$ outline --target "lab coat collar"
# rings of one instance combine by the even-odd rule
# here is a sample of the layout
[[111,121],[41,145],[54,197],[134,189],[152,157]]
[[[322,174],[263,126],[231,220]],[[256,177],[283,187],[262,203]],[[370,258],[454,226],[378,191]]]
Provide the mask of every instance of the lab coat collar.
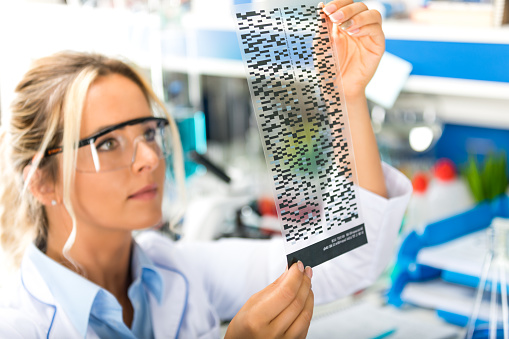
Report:
[[[39,277],[44,280],[44,290],[42,294],[39,286],[26,286],[31,294],[38,299],[42,300],[46,300],[45,303],[56,307],[56,299],[82,338],[86,336],[88,325],[90,312],[95,299],[101,287],[91,282],[49,258],[32,244],[30,244],[27,253],[30,262],[40,269],[37,271]],[[66,286],[62,286],[62,283],[71,285]],[[44,269],[44,271],[39,270]]]
[[32,261],[30,257],[31,247],[35,245],[30,244],[28,249],[25,253],[20,267],[21,279],[22,285],[28,293],[39,301],[45,304],[54,304],[54,298],[51,292],[37,269],[36,264]]
[[160,304],[152,293],[149,294],[149,300],[153,324],[154,334],[155,338],[178,338],[187,306],[189,289],[189,284],[186,277],[179,271],[172,268],[159,265],[156,264],[164,281],[164,288],[162,301]]
[[[161,289],[162,297],[160,300],[157,296],[158,293],[148,293],[149,301],[153,323],[154,335],[156,339],[163,338],[178,338],[187,307],[189,290],[189,284],[187,278],[178,270],[167,265],[156,263],[155,266],[158,270],[161,276],[164,288]],[[53,294],[41,275],[38,270],[36,264],[32,259],[30,255],[31,251],[38,250],[33,244],[34,248],[27,250],[23,259],[21,267],[21,279],[24,288],[30,296],[47,307],[47,313],[34,315],[38,317],[44,317],[47,328],[48,337],[50,337],[50,333],[57,336],[69,334],[70,329],[54,327],[54,323],[62,324],[61,320],[56,322],[56,318],[63,317],[66,312],[57,312],[57,305]],[[87,332],[88,322],[88,316],[87,318],[86,327],[73,324],[81,337],[85,337]]]

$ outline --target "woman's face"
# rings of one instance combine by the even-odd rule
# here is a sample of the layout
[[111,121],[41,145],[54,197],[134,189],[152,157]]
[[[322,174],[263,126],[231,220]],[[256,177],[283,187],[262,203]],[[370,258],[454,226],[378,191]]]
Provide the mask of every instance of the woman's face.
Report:
[[[78,225],[109,229],[128,230],[147,228],[158,224],[162,217],[161,207],[163,196],[163,189],[165,178],[165,163],[145,142],[138,142],[136,156],[132,165],[111,171],[92,173],[76,172],[74,188],[71,192],[71,198]],[[142,91],[135,83],[127,78],[117,74],[113,74],[99,78],[93,83],[88,92],[81,122],[80,139],[86,138],[107,127],[138,118],[152,116],[152,112]],[[121,131],[131,139],[125,152],[133,153],[132,141],[139,133],[135,126],[128,126]]]

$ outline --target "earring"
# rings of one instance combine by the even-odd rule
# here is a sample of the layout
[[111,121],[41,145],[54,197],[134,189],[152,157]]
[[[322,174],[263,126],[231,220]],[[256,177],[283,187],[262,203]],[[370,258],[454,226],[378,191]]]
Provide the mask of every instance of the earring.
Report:
[[52,207],[53,206],[56,206],[57,203],[56,200],[53,199],[51,202]]

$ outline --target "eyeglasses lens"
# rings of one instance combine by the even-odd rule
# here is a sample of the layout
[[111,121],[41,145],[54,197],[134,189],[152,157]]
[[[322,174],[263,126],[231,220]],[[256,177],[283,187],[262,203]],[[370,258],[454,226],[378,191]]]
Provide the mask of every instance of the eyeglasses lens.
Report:
[[170,154],[170,134],[169,127],[158,121],[146,121],[133,125],[124,127],[114,130],[91,141],[90,145],[79,148],[77,158],[77,170],[84,172],[101,172],[112,171],[130,166],[135,161],[136,149],[140,147],[140,143],[150,148],[159,159],[167,158]]

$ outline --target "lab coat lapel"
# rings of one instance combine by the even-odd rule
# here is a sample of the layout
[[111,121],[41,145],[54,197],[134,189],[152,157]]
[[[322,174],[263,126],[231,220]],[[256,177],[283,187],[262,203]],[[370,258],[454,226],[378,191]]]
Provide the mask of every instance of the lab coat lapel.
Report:
[[150,308],[153,322],[154,335],[156,339],[163,338],[178,338],[180,330],[186,310],[188,298],[188,291],[189,287],[186,278],[178,271],[158,266],[164,281],[164,289],[161,304],[157,300],[150,292],[149,295]]
[[23,289],[27,292],[26,298],[23,298],[25,305],[24,309],[32,316],[34,322],[45,328],[47,338],[77,338],[81,336],[65,314],[61,311],[57,312],[58,307],[55,301],[54,297],[46,283],[38,271],[34,263],[25,253],[20,270]]
[[22,284],[26,291],[33,297],[45,304],[50,305],[54,305],[54,298],[44,280],[39,273],[33,262],[28,258],[26,253],[23,259],[22,264],[20,269],[21,273]]

